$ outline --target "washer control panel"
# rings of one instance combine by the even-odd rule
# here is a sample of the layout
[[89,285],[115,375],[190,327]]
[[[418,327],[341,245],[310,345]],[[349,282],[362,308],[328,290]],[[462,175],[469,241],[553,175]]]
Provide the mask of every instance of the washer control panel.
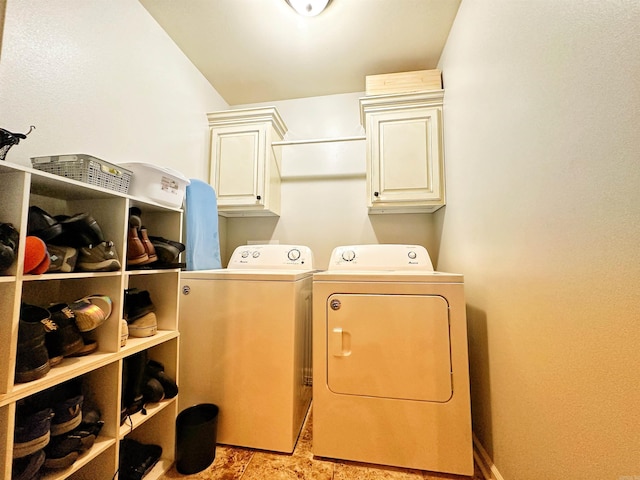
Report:
[[353,245],[336,247],[333,251],[329,263],[329,270],[381,270],[385,271],[406,270],[434,271],[428,252],[423,246],[415,245],[381,244],[375,245]]
[[313,269],[313,255],[309,247],[297,245],[263,244],[265,245],[245,245],[237,247],[234,251],[228,265],[228,269],[246,268],[257,269],[299,269],[308,270]]

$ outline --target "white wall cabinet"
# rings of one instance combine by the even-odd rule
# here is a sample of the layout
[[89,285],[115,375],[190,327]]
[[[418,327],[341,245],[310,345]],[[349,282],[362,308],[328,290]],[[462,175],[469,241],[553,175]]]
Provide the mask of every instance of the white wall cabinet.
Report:
[[[95,444],[66,469],[43,471],[45,479],[81,478],[94,480],[111,479],[118,468],[120,440],[127,436],[142,442],[158,444],[163,448],[162,458],[146,478],[158,478],[174,464],[175,420],[177,413],[177,397],[146,406],[146,416],[139,412],[121,427],[120,420],[123,359],[135,353],[148,349],[149,357],[164,364],[166,373],[178,381],[178,309],[179,269],[126,271],[126,245],[129,207],[136,206],[141,209],[143,221],[150,234],[177,240],[181,238],[183,210],[168,208],[119,193],[12,164],[0,162],[0,206],[0,222],[12,224],[21,232],[17,260],[7,271],[0,273],[0,342],[2,346],[0,363],[0,478],[11,478],[16,403],[22,399],[71,379],[82,377],[84,399],[98,407],[105,423]],[[69,303],[86,295],[97,293],[108,295],[113,300],[113,312],[106,322],[92,332],[99,346],[97,351],[84,357],[65,358],[42,378],[28,383],[13,384],[21,302],[42,306],[57,302]],[[114,241],[123,269],[113,272],[81,272],[32,275],[22,273],[29,205],[36,205],[53,215],[87,212],[97,220],[106,238]],[[148,290],[156,308],[158,334],[145,338],[129,338],[125,346],[120,346],[121,322],[123,315],[124,290],[131,287]]]
[[431,213],[443,206],[445,201],[442,113],[443,90],[430,92],[405,94],[395,94],[364,97],[360,99],[360,111],[362,124],[366,129],[367,153],[367,188],[369,213]]
[[219,214],[223,216],[280,216],[280,176],[281,166],[271,144],[283,140],[287,128],[274,106],[216,112],[208,114],[211,137],[210,166],[210,183],[216,190]]

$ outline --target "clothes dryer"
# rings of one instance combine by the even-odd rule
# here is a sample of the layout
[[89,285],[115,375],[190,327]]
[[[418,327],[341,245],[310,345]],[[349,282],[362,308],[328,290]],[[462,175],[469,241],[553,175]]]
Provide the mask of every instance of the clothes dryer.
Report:
[[217,443],[274,451],[292,453],[311,401],[311,325],[313,256],[309,247],[294,245],[250,245],[238,247],[234,252],[226,269],[182,272],[181,277],[180,324],[180,409],[199,403],[215,403],[219,408]]
[[313,290],[313,453],[318,456],[465,475],[473,475],[473,463],[466,321],[462,275],[434,271],[426,248],[414,245],[355,245],[334,248],[327,271],[314,274]]

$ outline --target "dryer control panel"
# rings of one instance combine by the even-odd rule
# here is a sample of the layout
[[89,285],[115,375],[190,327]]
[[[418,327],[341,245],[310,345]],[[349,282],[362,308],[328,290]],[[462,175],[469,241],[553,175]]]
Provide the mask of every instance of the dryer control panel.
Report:
[[265,245],[245,245],[237,247],[232,255],[227,268],[230,269],[248,268],[253,269],[293,269],[308,270],[313,269],[313,255],[309,247],[297,245],[263,244]]
[[428,252],[423,246],[417,245],[382,244],[372,244],[370,245],[353,245],[336,247],[333,251],[329,263],[329,270],[348,270],[387,271],[403,270],[434,271]]

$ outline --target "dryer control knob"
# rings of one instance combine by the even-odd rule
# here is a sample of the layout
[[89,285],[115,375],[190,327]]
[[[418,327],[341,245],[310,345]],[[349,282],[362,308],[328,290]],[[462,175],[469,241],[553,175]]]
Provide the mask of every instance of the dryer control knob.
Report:
[[254,251],[252,255],[253,258],[258,258],[260,256],[260,252],[258,251]]
[[346,251],[342,252],[342,259],[345,261],[350,262],[354,260],[356,256],[355,252],[352,250],[344,250]]
[[249,256],[249,252],[245,250],[246,251],[242,251],[241,256],[243,258],[247,258]]
[[413,260],[417,258],[417,255],[415,251],[409,251],[408,254],[409,259]]
[[289,251],[288,251],[287,255],[288,259],[292,261],[296,261],[300,259],[301,255],[301,252],[297,249],[293,249]]

